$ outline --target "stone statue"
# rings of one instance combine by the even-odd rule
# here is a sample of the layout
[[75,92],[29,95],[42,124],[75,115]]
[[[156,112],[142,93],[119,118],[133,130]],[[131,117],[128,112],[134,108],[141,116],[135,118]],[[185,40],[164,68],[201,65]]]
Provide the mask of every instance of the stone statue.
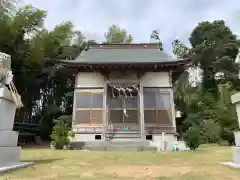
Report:
[[[235,146],[232,147],[232,162],[223,162],[220,164],[227,166],[235,168],[240,168],[240,131],[236,131],[234,132],[235,142]],[[240,129],[240,92],[237,93],[231,96],[232,105],[233,103],[236,107],[237,114],[238,120],[238,125]]]
[[11,56],[0,52],[0,116],[1,114],[0,123],[0,173],[7,170],[23,167],[33,163],[21,162],[20,159],[20,155],[21,147],[17,146],[18,140],[18,132],[14,131],[13,130],[14,121],[16,109],[17,107],[21,107],[21,102],[20,97],[18,94],[12,81],[13,77],[11,69]]
[[10,81],[11,83],[13,77],[11,69],[11,59],[10,55],[3,53],[0,52],[0,87],[2,87],[2,86],[10,84]]

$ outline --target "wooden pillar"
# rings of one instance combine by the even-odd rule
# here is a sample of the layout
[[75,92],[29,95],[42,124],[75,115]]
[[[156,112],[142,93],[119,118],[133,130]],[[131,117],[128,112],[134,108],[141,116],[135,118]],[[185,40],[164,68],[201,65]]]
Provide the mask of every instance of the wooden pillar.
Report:
[[172,119],[173,123],[172,121],[173,126],[175,129],[176,132],[176,121],[175,108],[174,97],[173,90],[172,75],[172,70],[170,70],[169,73],[169,81],[171,89],[170,90],[170,96],[171,100],[170,98],[171,102],[170,100],[171,104]]
[[143,91],[143,87],[140,83],[139,94],[139,104],[140,108],[139,106],[140,110],[140,127],[141,135],[141,139],[145,140],[146,138],[145,133],[145,129],[144,114],[144,104],[143,100],[144,102]]
[[74,128],[74,122],[76,119],[76,88],[78,85],[78,72],[75,77],[75,82],[73,94],[73,105],[72,120],[72,131],[76,130]]
[[107,140],[106,136],[107,128],[107,110],[108,112],[107,105],[107,83],[105,83],[103,91],[103,109],[102,124],[102,135],[103,139],[102,137],[103,140]]
[[170,95],[171,101],[170,100],[171,104],[171,108],[172,116],[173,126],[175,129],[176,132],[176,121],[175,110],[174,97],[173,93],[173,89],[171,87],[170,91]]

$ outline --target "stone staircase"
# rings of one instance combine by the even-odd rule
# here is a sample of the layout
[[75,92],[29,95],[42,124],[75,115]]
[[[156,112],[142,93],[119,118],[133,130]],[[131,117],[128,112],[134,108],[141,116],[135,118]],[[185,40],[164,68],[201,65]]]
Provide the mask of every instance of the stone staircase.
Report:
[[72,142],[70,146],[74,149],[88,150],[93,151],[155,151],[158,149],[155,147],[150,146],[150,142],[146,140],[136,139],[124,139],[120,138],[122,139],[115,139],[107,141],[100,140],[98,141],[77,142]]
[[141,136],[140,131],[125,131],[119,130],[115,132],[107,132],[106,135],[106,139],[109,140],[129,140],[127,139],[136,140],[141,140]]

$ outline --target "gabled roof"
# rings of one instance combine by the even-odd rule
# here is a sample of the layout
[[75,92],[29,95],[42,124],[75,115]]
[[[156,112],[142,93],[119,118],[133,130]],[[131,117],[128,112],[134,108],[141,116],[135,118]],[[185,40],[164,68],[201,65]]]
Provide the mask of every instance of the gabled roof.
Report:
[[158,46],[156,44],[153,49],[153,45],[148,45],[146,44],[141,46],[141,45],[120,45],[115,44],[113,45],[99,45],[91,47],[88,51],[84,51],[79,55],[75,61],[76,61],[80,63],[95,64],[95,63],[99,64],[130,63],[154,63],[159,62],[170,61],[172,60],[170,56],[169,56],[164,52],[159,50]]
[[59,61],[63,64],[68,65],[105,65],[131,65],[158,64],[185,64],[188,62],[185,60],[180,60],[172,59],[169,55],[164,52],[160,50],[158,43],[152,43],[148,44],[144,44],[99,44],[91,45],[88,50],[84,50],[75,60],[65,60]]

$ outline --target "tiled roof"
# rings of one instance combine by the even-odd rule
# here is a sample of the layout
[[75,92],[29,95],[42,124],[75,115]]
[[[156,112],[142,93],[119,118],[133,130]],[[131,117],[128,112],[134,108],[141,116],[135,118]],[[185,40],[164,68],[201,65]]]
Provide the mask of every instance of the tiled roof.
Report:
[[87,50],[88,51],[83,51],[75,60],[69,61],[64,61],[73,64],[127,64],[149,63],[154,63],[169,62],[174,61],[171,57],[164,52],[159,49],[158,44],[97,44],[99,45],[94,45]]

